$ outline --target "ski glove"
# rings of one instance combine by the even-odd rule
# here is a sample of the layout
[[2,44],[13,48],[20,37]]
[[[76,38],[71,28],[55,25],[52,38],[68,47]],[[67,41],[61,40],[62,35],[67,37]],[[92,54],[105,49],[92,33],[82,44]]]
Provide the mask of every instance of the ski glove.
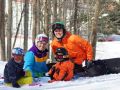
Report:
[[15,83],[12,83],[12,86],[16,88],[20,88],[20,86],[17,82],[13,82]]
[[85,68],[90,68],[91,64],[92,66],[92,61],[84,60],[82,63],[82,67]]

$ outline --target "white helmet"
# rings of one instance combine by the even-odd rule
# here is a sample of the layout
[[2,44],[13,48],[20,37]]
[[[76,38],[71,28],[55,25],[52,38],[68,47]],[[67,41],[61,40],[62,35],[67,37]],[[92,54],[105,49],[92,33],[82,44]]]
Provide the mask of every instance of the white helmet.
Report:
[[37,42],[40,41],[46,41],[44,42],[48,43],[48,39],[47,35],[43,34],[38,34],[36,37],[35,41],[35,45],[37,45]]

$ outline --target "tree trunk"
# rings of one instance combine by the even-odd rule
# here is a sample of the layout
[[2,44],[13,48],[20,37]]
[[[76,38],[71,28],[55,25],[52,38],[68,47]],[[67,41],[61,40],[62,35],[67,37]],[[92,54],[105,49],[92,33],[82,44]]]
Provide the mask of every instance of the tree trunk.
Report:
[[36,34],[40,34],[40,0],[37,0],[37,9],[36,7],[37,11],[36,15],[37,19],[36,30]]
[[59,0],[58,5],[58,12],[59,10],[58,15],[58,17],[61,21],[62,19],[62,9],[61,4],[61,0]]
[[37,7],[36,6],[37,0],[33,0],[33,24],[32,37],[32,41],[34,42],[36,35],[36,31],[37,33],[36,29],[37,19],[36,14],[37,16],[37,9],[36,11]]
[[74,19],[74,34],[77,34],[77,18],[78,6],[78,0],[75,0],[75,6]]
[[12,38],[11,40],[12,36],[12,0],[8,0],[8,17],[7,21],[8,19],[7,23],[8,21],[7,26],[7,59],[8,61],[11,57],[11,46]]
[[67,5],[66,7],[67,3],[67,0],[64,0],[63,3],[64,3],[63,6],[63,15],[62,20],[64,23],[66,27],[66,22],[67,12],[66,14],[67,10]]
[[45,0],[45,35],[46,33],[48,37],[49,32],[48,34],[48,19],[49,21],[48,12],[48,0]]
[[91,40],[93,49],[93,53],[94,57],[93,57],[95,60],[96,50],[96,45],[97,37],[97,33],[98,19],[100,11],[100,4],[101,6],[100,0],[96,0],[96,7],[94,17],[92,28],[92,33]]
[[0,0],[0,40],[1,48],[0,46],[1,52],[1,58],[2,60],[6,60],[6,56],[5,51],[6,51],[5,46],[5,0]]
[[27,0],[25,0],[25,4],[24,13],[24,43],[23,47],[24,45],[24,50],[27,51],[28,47],[28,27],[29,13],[29,1]]
[[53,12],[53,22],[56,22],[57,20],[57,0],[52,0],[54,1],[53,4],[54,4],[53,9],[54,9]]

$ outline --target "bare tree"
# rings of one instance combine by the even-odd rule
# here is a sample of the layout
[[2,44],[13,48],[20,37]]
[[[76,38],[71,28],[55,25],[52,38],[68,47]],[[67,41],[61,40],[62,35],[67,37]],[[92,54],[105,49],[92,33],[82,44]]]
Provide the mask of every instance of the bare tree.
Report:
[[[63,13],[62,22],[63,20],[66,26],[66,22],[67,12],[66,14],[67,10],[67,0],[63,0],[62,3],[63,1],[63,11],[62,15]],[[60,12],[59,11],[59,13],[60,13]]]
[[59,12],[58,17],[60,19],[64,18],[62,16],[62,5],[60,4],[62,4],[61,0],[57,0],[59,1],[58,4],[58,10],[59,11],[58,14]]
[[36,35],[37,31],[36,30],[37,19],[36,14],[37,16],[37,7],[36,3],[37,5],[37,0],[33,0],[33,6],[32,4],[33,10],[32,9],[33,13],[33,24],[32,37],[32,41],[34,42]]
[[36,23],[37,21],[36,28],[36,33],[39,34],[40,32],[40,15],[41,17],[40,13],[41,15],[40,10],[40,0],[37,0],[37,4],[36,8],[37,12],[36,13],[37,20]]
[[48,34],[48,19],[49,21],[48,15],[49,11],[48,13],[48,0],[45,0],[45,32],[48,36],[49,32]]
[[6,51],[5,46],[5,0],[0,0],[0,40],[1,48],[0,46],[1,50],[1,58],[2,60],[6,60],[6,56],[5,51]]
[[96,45],[97,37],[97,33],[98,19],[100,11],[100,4],[101,6],[100,0],[96,0],[96,6],[95,11],[94,18],[92,26],[92,36],[91,37],[93,49],[94,57],[95,60],[96,50]]
[[24,50],[27,51],[28,45],[28,28],[29,14],[29,1],[27,0],[25,0],[25,4],[24,13],[24,43],[23,47],[24,45]]
[[53,22],[56,22],[57,20],[57,0],[52,0],[54,1],[53,4]]
[[12,14],[12,0],[8,0],[8,13],[7,26],[7,60],[9,60],[11,56],[11,45],[12,39],[11,41],[12,33],[12,19],[13,21]]
[[74,19],[74,34],[77,34],[77,19],[78,7],[78,0],[75,0],[75,6]]

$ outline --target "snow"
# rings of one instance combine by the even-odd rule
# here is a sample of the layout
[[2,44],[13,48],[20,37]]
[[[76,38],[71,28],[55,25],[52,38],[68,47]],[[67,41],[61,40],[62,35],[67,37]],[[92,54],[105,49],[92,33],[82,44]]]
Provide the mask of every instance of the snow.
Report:
[[120,45],[120,41],[113,41],[111,42],[97,42],[96,55],[96,59],[105,59],[119,57],[120,59],[120,49],[119,51]]
[[[41,82],[42,86],[37,85],[35,86],[30,86],[26,85],[18,89],[10,87],[4,86],[5,85],[0,85],[0,90],[11,90],[9,89],[16,90],[24,90],[22,89],[27,90],[119,90],[120,86],[120,74],[109,74],[111,75],[106,75],[94,77],[81,77],[76,80],[66,81],[68,82],[62,81],[50,83],[48,83],[46,82],[50,79],[48,78],[44,78],[46,77],[41,78]],[[115,41],[111,42],[99,42],[97,43],[96,54],[96,59],[100,59],[113,58],[117,57],[120,58],[120,52],[119,48],[120,46],[120,42],[118,41]],[[4,65],[5,67],[6,62],[4,62],[0,61],[0,75],[3,75]],[[2,81],[1,79],[0,81]]]

